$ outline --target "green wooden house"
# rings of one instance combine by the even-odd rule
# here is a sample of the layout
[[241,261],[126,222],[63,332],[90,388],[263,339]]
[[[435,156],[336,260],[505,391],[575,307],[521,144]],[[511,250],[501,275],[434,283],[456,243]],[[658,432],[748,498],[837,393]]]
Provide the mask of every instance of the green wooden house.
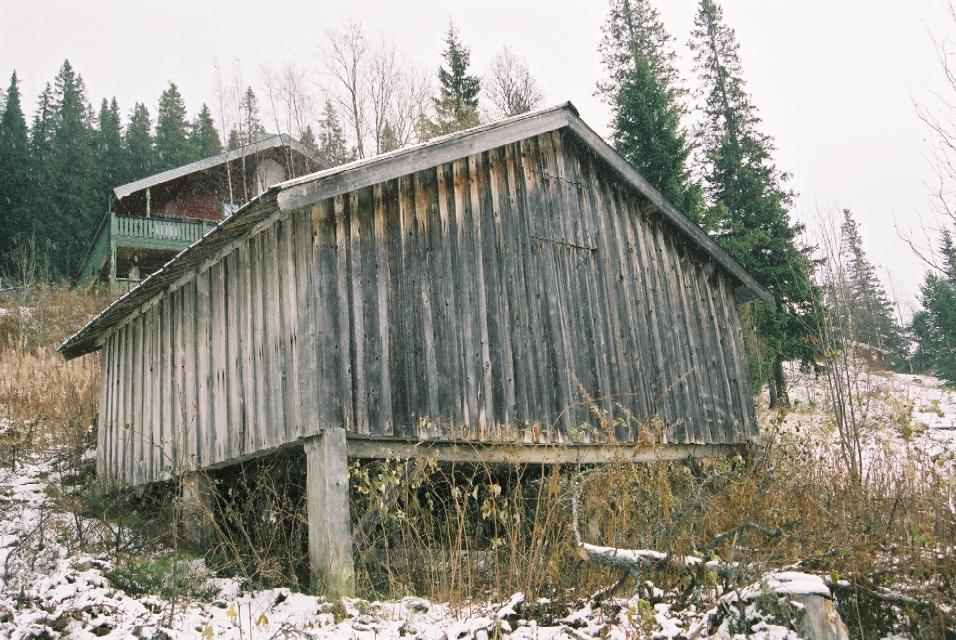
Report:
[[112,189],[109,210],[101,220],[79,271],[77,284],[82,287],[108,285],[116,296],[124,293],[196,241],[252,198],[278,183],[323,168],[308,149],[288,136],[280,134],[264,138],[253,144],[178,167]]

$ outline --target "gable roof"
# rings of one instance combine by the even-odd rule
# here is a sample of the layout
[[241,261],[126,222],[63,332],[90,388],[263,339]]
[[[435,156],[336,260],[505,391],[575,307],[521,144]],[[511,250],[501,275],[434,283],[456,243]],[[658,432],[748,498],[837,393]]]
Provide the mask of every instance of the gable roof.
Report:
[[277,148],[287,146],[306,158],[316,160],[307,147],[285,134],[275,134],[270,136],[262,138],[256,142],[237,149],[231,150],[158,173],[114,188],[113,193],[118,201],[132,194],[160,184],[166,183],[191,174],[201,172],[229,162]]
[[215,260],[222,250],[239,238],[250,235],[285,211],[301,208],[332,197],[545,133],[566,128],[624,180],[655,205],[660,212],[687,240],[738,280],[742,287],[758,298],[772,303],[771,294],[758,283],[704,231],[676,209],[619,154],[580,118],[576,109],[569,101],[557,106],[512,117],[433,139],[427,142],[321,171],[277,184],[253,199],[124,295],[115,301],[59,346],[58,350],[68,359],[97,350],[102,336],[111,328],[120,324],[156,294],[175,283],[197,266]]

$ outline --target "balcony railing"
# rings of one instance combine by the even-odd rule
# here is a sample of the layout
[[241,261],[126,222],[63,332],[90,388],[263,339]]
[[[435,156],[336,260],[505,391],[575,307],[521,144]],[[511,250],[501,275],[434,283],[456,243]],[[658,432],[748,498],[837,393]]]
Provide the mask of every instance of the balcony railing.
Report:
[[126,248],[150,250],[179,251],[196,241],[217,224],[213,221],[184,218],[134,216],[121,216],[114,213],[107,213],[98,228],[79,273],[79,283],[85,284],[96,279],[97,275],[118,248]]
[[114,215],[113,220],[116,238],[132,238],[190,244],[200,238],[210,229],[215,226],[215,222],[195,220],[167,218],[118,216]]

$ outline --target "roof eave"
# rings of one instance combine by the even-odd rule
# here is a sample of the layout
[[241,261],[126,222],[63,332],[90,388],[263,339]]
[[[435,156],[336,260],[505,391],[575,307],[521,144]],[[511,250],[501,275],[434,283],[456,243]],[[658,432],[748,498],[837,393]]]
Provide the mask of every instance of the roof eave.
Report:
[[306,158],[318,163],[318,161],[306,147],[286,134],[275,134],[251,144],[238,149],[228,150],[220,154],[202,159],[142,178],[138,180],[115,187],[112,191],[117,200],[121,200],[133,194],[161,184],[165,184],[186,176],[211,169],[248,156],[275,148],[287,146]]

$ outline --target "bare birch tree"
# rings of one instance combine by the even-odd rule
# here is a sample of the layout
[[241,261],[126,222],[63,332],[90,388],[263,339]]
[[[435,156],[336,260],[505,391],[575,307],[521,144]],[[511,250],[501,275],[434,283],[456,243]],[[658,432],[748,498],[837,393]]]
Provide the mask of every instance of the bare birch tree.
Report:
[[426,75],[417,71],[398,51],[395,46],[383,38],[371,54],[370,72],[367,78],[367,84],[370,106],[369,118],[372,123],[372,133],[377,154],[405,146],[414,141],[415,126],[429,99],[430,89]]
[[331,81],[333,95],[347,119],[351,128],[359,158],[366,158],[365,141],[367,134],[366,111],[368,107],[367,82],[370,61],[368,40],[361,26],[353,22],[338,30],[329,30],[326,35],[326,41],[323,53],[325,60],[326,71]]
[[505,117],[527,112],[539,106],[544,99],[536,80],[531,74],[526,62],[505,46],[496,54],[489,71],[482,83],[487,97],[495,109],[497,117]]

